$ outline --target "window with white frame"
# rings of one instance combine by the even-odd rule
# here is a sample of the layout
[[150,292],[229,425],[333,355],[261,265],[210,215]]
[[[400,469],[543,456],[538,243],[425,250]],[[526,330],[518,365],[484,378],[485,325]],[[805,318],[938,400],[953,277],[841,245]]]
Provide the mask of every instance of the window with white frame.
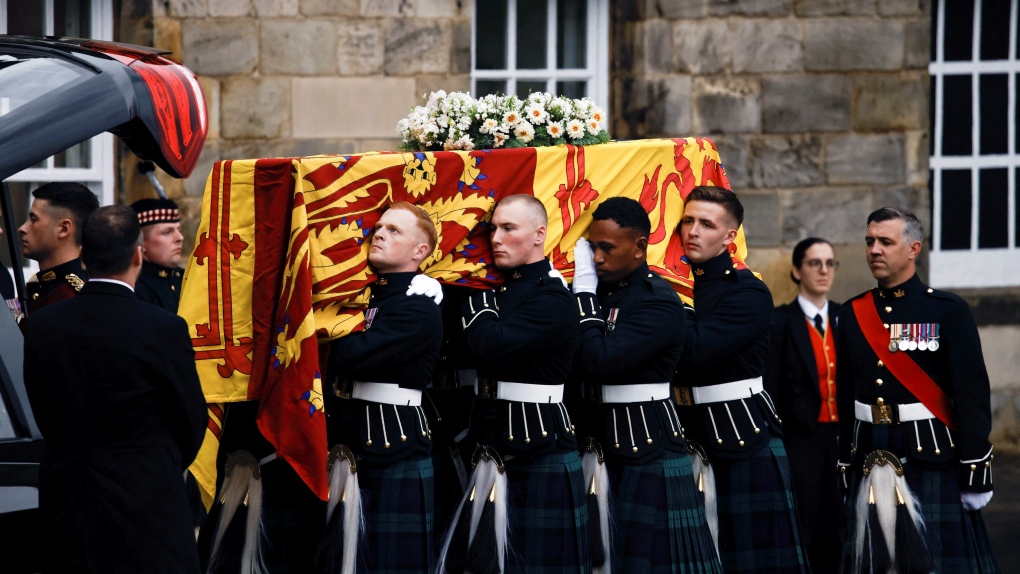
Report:
[[1017,184],[1020,156],[1018,137],[1017,83],[1020,66],[1018,59],[1018,0],[937,0],[933,7],[932,57],[929,69],[932,84],[930,180],[932,215],[930,283],[939,287],[995,287],[1020,285],[1020,239],[1018,235]]
[[472,67],[472,93],[477,97],[495,93],[512,94],[524,98],[531,92],[547,91],[572,98],[588,97],[608,109],[608,0],[476,0],[474,8]]
[[[88,186],[99,198],[102,205],[114,204],[114,140],[111,134],[105,133],[63,151],[5,180],[11,191],[12,208],[16,226],[26,220],[33,190],[45,183],[53,181],[75,181]],[[0,34],[42,36],[56,36],[113,40],[113,13],[112,0],[0,0]],[[35,261],[25,260],[26,274],[37,271]],[[7,267],[11,264],[6,248],[0,248],[1,259]],[[7,113],[4,102],[0,99],[0,115]],[[17,230],[5,230],[13,234]]]

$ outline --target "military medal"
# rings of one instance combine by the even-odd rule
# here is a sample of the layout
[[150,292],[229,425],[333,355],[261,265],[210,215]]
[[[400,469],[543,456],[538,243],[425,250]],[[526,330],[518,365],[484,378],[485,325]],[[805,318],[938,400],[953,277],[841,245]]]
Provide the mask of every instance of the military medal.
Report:
[[898,349],[901,351],[907,351],[909,348],[909,325],[899,325],[900,328],[898,344]]
[[894,324],[889,326],[890,332],[890,337],[889,348],[888,346],[890,352],[895,352],[899,349],[896,335],[897,325]]
[[928,347],[927,341],[929,334],[929,330],[930,324],[921,324],[921,336],[918,342],[918,350],[922,351],[926,351]]
[[932,323],[931,328],[931,340],[928,344],[928,351],[938,351],[938,323]]
[[606,332],[608,333],[614,331],[615,327],[618,317],[619,312],[619,308],[611,308],[608,317]]
[[919,336],[919,324],[910,324],[909,327],[910,339],[909,343],[908,350],[912,351],[917,350],[918,346],[917,340]]
[[378,308],[372,308],[367,310],[366,317],[366,324],[365,328],[367,329],[371,328],[374,319],[378,311]]

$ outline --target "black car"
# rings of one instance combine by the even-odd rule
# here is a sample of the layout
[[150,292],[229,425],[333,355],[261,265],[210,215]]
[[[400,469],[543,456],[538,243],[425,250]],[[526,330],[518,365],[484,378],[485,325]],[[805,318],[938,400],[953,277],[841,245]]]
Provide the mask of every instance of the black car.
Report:
[[[170,175],[181,179],[190,175],[198,160],[207,133],[207,113],[204,97],[194,74],[185,67],[162,56],[166,53],[144,47],[82,39],[0,35],[0,166],[0,182],[57,153],[106,131],[119,136],[136,155],[159,166]],[[0,305],[0,572],[37,572],[46,539],[38,524],[38,467],[45,445],[35,423],[22,378],[23,340],[13,314]],[[24,282],[18,234],[14,228],[8,187],[4,182],[0,203],[21,309],[25,308]]]

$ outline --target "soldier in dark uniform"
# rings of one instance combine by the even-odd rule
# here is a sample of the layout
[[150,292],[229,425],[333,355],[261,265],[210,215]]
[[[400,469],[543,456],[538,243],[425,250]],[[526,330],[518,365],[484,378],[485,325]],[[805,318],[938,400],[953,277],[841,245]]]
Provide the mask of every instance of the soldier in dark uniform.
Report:
[[585,480],[570,417],[562,402],[577,343],[576,303],[561,278],[544,256],[547,218],[543,204],[530,195],[510,195],[499,202],[492,217],[492,245],[495,264],[505,273],[506,281],[497,291],[477,291],[462,306],[462,325],[478,369],[477,395],[471,412],[470,436],[487,458],[476,465],[453,531],[448,536],[439,567],[446,572],[480,571],[525,572],[590,572]]
[[682,246],[694,272],[694,314],[688,322],[688,335],[675,383],[680,416],[688,435],[704,447],[714,471],[718,510],[718,546],[723,567],[726,572],[807,572],[795,507],[789,466],[774,405],[762,388],[773,321],[772,297],[766,285],[748,270],[735,268],[729,249],[743,220],[743,208],[733,192],[719,187],[695,187],[687,197],[680,227]]
[[180,226],[179,210],[176,203],[169,199],[142,199],[130,205],[138,215],[142,227],[144,264],[136,289],[136,294],[140,299],[159,306],[176,314],[179,302],[183,272],[181,267],[183,238]]
[[836,348],[834,335],[839,304],[827,299],[838,266],[831,243],[819,238],[808,238],[799,242],[793,249],[791,279],[799,286],[799,294],[793,301],[775,309],[772,343],[764,384],[769,396],[774,397],[778,413],[783,422],[784,440],[790,463],[804,544],[814,574],[836,573],[839,567],[842,504],[836,466],[838,455],[838,412],[836,400]]
[[88,216],[99,207],[98,199],[86,186],[72,182],[54,182],[41,186],[33,192],[34,200],[30,209],[29,218],[18,230],[22,237],[22,251],[24,256],[37,262],[40,269],[32,280],[26,285],[28,314],[55,302],[72,297],[81,290],[87,278],[79,258],[81,246],[81,229]]
[[[840,435],[840,470],[849,495],[848,567],[854,571],[872,566],[877,570],[886,566],[880,560],[890,561],[901,572],[918,567],[918,548],[898,529],[891,549],[867,515],[873,510],[880,515],[885,507],[900,516],[904,507],[923,516],[923,544],[933,563],[919,566],[926,572],[999,572],[979,510],[992,498],[992,447],[988,440],[991,424],[989,381],[976,325],[966,302],[956,295],[926,287],[916,273],[915,261],[922,247],[923,227],[913,214],[893,208],[882,208],[869,215],[866,236],[868,264],[879,285],[844,304],[839,317],[837,339],[838,396]],[[884,474],[897,482],[883,497],[880,478]]]
[[[615,572],[721,572],[721,566],[706,519],[702,496],[698,493],[685,439],[672,398],[671,386],[685,335],[685,310],[676,292],[646,265],[646,252],[650,226],[648,215],[638,202],[628,198],[610,198],[595,210],[588,240],[580,239],[575,249],[575,272],[573,286],[578,305],[581,336],[577,364],[584,378],[586,420],[592,437],[599,442],[608,471],[614,539],[610,555]],[[585,482],[598,479],[595,474]]]
[[[354,455],[362,503],[367,541],[357,556],[358,572],[431,572],[435,566],[435,548],[433,538],[433,498],[434,484],[431,434],[422,405],[422,392],[430,381],[442,340],[442,317],[438,303],[442,292],[438,282],[418,273],[420,263],[433,253],[437,240],[436,228],[428,214],[421,208],[405,202],[392,203],[379,220],[372,235],[368,260],[378,275],[366,315],[366,330],[337,339],[330,348],[328,378],[334,381],[334,397],[326,397],[327,427],[330,445],[344,444]],[[326,536],[337,537],[338,529],[327,529]],[[320,556],[320,565],[329,558]]]

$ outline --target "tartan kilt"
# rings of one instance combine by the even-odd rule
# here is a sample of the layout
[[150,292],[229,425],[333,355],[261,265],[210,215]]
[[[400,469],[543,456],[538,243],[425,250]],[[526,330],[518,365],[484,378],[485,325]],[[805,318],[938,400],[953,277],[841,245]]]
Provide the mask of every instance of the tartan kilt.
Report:
[[559,573],[590,573],[592,568],[589,550],[587,500],[581,461],[577,452],[573,450],[565,453],[556,452],[532,458],[518,457],[505,463],[508,486],[509,551],[507,555],[505,573],[529,573],[536,574]]
[[[282,459],[277,459],[261,466],[261,478],[263,490],[262,516],[263,532],[263,554],[268,573],[274,574],[304,574],[311,571],[318,544],[324,532],[326,512],[326,503],[322,501],[311,491],[288,463]],[[210,528],[203,528],[204,535]],[[207,526],[216,526],[207,522]]]
[[[993,553],[981,511],[966,511],[962,506],[956,466],[945,469],[924,469],[913,466],[909,461],[903,465],[908,486],[919,502],[924,519],[924,538],[936,566],[935,572],[939,574],[988,574],[1001,572]],[[856,528],[856,520],[854,504],[862,477],[856,465],[850,494],[847,498],[847,532],[852,534],[844,538],[844,571],[851,572],[854,556],[852,535]],[[868,453],[858,453],[859,458]]]
[[698,492],[689,457],[681,453],[666,451],[661,458],[639,465],[619,465],[610,463],[607,468],[611,487],[610,493],[612,509],[613,539],[612,561],[614,572],[637,573],[722,573],[722,568],[706,521],[703,495]]
[[358,571],[397,574],[417,574],[435,569],[435,551],[433,537],[433,506],[434,478],[431,456],[416,455],[397,462],[382,465],[359,462],[358,472],[366,530],[363,544],[359,550]]
[[748,459],[722,459],[717,457],[711,461],[716,477],[719,524],[719,548],[723,569],[728,573],[768,572],[808,572],[807,560],[797,517],[789,465],[782,439],[773,436],[766,446]]

